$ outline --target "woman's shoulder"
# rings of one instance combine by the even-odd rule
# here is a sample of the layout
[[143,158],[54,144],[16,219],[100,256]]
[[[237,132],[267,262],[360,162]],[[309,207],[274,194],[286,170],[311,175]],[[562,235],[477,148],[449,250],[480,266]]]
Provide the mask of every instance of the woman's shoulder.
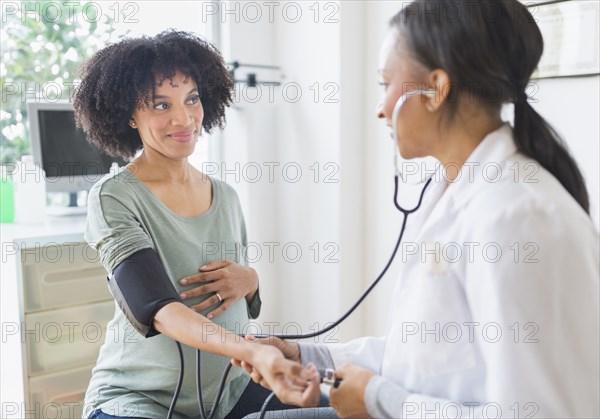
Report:
[[224,181],[214,176],[206,175],[210,180],[212,186],[215,190],[225,202],[239,202],[238,195],[234,187],[233,187]]
[[132,185],[139,181],[133,175],[125,166],[123,166],[105,175],[94,184],[90,190],[88,195],[89,199],[96,199],[100,200],[107,196],[109,196],[120,201],[126,201],[131,200],[132,196],[131,189]]

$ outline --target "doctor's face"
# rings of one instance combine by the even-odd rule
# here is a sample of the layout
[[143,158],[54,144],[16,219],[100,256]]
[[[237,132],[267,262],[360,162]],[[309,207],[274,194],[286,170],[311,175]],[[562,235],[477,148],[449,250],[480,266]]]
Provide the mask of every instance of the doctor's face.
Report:
[[[383,87],[384,91],[376,110],[377,117],[384,120],[390,129],[390,136],[393,137],[392,124],[393,111],[398,100],[403,94],[416,89],[428,89],[423,81],[427,73],[426,69],[412,58],[404,46],[402,41],[399,42],[397,30],[391,30],[383,43],[380,53],[379,65],[380,83]],[[419,94],[408,98],[400,110],[397,121],[398,129],[397,146],[402,157],[407,159],[429,155],[430,149],[427,138],[431,139],[432,119],[426,108],[426,99]]]

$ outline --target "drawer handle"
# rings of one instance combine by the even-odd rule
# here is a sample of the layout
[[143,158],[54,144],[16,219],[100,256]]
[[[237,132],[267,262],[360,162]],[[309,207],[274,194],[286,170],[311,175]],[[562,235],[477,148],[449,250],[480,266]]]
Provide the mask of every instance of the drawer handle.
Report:
[[68,271],[47,273],[43,275],[42,280],[45,284],[50,285],[57,284],[79,280],[93,280],[99,278],[104,279],[105,275],[105,270],[102,268],[90,268],[76,271]]
[[36,392],[32,393],[32,399],[34,402],[42,404],[45,403],[53,402],[58,404],[63,403],[74,403],[83,402],[85,395],[85,391],[76,391],[78,392],[73,392],[62,395],[46,400],[44,392]]
[[65,403],[75,403],[79,402],[83,400],[85,396],[85,392],[73,392],[75,393],[71,393],[64,395],[60,396],[60,398],[57,398],[53,400],[53,401]]

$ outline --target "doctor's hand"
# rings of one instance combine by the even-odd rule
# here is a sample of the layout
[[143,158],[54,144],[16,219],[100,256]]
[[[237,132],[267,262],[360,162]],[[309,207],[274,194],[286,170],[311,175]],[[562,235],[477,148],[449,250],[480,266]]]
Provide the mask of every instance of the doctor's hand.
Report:
[[218,307],[207,314],[207,318],[211,319],[222,313],[233,304],[244,297],[250,302],[254,296],[258,288],[258,276],[255,270],[227,260],[208,263],[199,268],[199,273],[187,276],[180,280],[181,285],[204,284],[183,292],[179,296],[184,300],[210,293],[215,293],[202,302],[190,307],[194,310],[198,312],[219,303]]
[[[298,343],[288,341],[272,336],[259,338],[251,335],[245,335],[245,341],[256,343],[263,345],[273,346],[282,352],[286,359],[300,363],[301,359],[300,348]],[[242,368],[252,377],[253,381],[264,386],[260,373],[250,364],[244,361],[233,359],[232,364]]]
[[342,380],[338,388],[332,388],[330,392],[330,406],[336,410],[338,415],[342,418],[348,418],[357,417],[361,418],[370,417],[366,409],[364,396],[367,385],[374,374],[369,370],[353,365],[346,364],[335,370],[335,378]]
[[[252,377],[254,381],[273,391],[282,402],[304,407],[312,407],[317,406],[320,400],[320,378],[317,369],[312,365],[305,367],[298,363],[284,358],[279,350],[273,347],[265,345],[257,345],[252,359],[243,362],[247,366],[252,366]],[[239,365],[240,361],[231,361],[235,365]]]
[[262,337],[257,337],[250,335],[246,335],[245,338],[247,341],[254,342],[266,345],[274,346],[282,352],[287,359],[297,362],[301,362],[301,358],[300,347],[298,343],[285,340],[274,336]]

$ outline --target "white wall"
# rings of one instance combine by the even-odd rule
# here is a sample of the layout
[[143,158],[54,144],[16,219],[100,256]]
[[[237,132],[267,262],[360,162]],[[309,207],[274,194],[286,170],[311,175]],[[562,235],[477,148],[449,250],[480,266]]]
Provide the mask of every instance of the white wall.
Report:
[[[299,83],[303,97],[295,103],[284,98],[283,88],[275,88],[273,101],[268,96],[268,89],[263,89],[263,98],[255,104],[241,97],[237,109],[230,112],[223,148],[230,168],[235,162],[257,164],[263,167],[263,176],[255,183],[229,175],[224,178],[237,189],[244,206],[251,240],[261,245],[263,255],[254,265],[260,273],[264,306],[261,322],[298,323],[304,332],[339,317],[368,285],[386,263],[397,237],[402,218],[392,205],[393,183],[392,147],[385,126],[375,118],[374,110],[381,92],[377,72],[379,47],[387,31],[387,22],[398,10],[399,2],[375,1],[321,2],[319,21],[314,23],[314,2],[281,2],[271,23],[264,17],[258,24],[245,21],[225,26],[223,49],[226,58],[252,63],[280,65],[285,76],[283,83]],[[539,81],[535,107],[563,134],[584,172],[592,198],[593,216],[598,226],[598,149],[599,77]],[[393,264],[388,276],[358,312],[350,318],[340,332],[328,337],[342,340],[367,333],[381,334],[387,313],[390,291],[399,265]],[[280,11],[288,3],[301,4],[303,16],[297,23],[289,23]],[[302,167],[303,173],[298,183],[285,181],[280,168],[289,163]],[[292,264],[281,256],[285,244],[298,244],[303,253],[301,261]],[[330,161],[340,170],[333,178],[339,183],[324,183],[325,165]],[[334,91],[323,89],[328,82],[339,86],[339,92],[330,96],[334,103],[325,103],[324,97]],[[337,263],[324,263],[324,257],[338,245]],[[265,163],[278,163],[273,182],[269,181]],[[269,260],[267,242],[277,242],[273,261]],[[320,170],[320,180],[315,182],[310,168],[316,162]],[[279,75],[275,72],[259,72],[259,78],[270,79]],[[327,15],[340,19],[338,23],[325,23]],[[318,263],[312,261],[315,254],[314,242],[319,246]],[[319,100],[315,101],[315,85],[319,82]]]
[[600,154],[600,125],[599,121],[600,109],[600,76],[588,77],[545,79],[535,81],[539,90],[533,95],[533,99],[538,102],[533,103],[534,108],[561,134],[584,175],[590,197],[590,212],[597,228],[600,218],[599,198],[600,184],[599,158]]
[[[254,104],[256,90],[241,89],[236,108],[228,114],[228,125],[222,145],[228,169],[240,162],[243,174],[237,182],[232,174],[222,177],[237,189],[244,207],[251,240],[263,254],[254,264],[261,277],[261,294],[264,302],[261,323],[278,322],[280,330],[289,325],[286,332],[309,332],[337,317],[359,291],[363,264],[362,163],[362,31],[364,3],[358,2],[330,2],[318,4],[318,14],[313,2],[281,2],[275,11],[272,23],[266,17],[267,9],[260,22],[245,21],[242,7],[240,23],[224,25],[222,48],[226,59],[247,63],[280,65],[284,76],[283,86],[272,89],[262,87],[263,96]],[[360,330],[360,319],[354,315],[343,331],[326,335],[330,341],[354,335]],[[263,175],[256,181],[244,175],[244,167],[262,167]],[[261,81],[280,77],[278,72],[256,70]],[[269,178],[268,165],[273,168],[273,179]],[[298,249],[303,255],[295,261]],[[296,19],[299,6],[302,18]],[[235,10],[232,2],[227,10]]]
[[[402,221],[402,216],[392,204],[394,188],[393,179],[394,174],[393,161],[393,145],[389,137],[389,129],[375,117],[375,109],[383,89],[378,84],[380,78],[377,72],[379,61],[379,49],[387,33],[389,20],[399,9],[397,2],[378,1],[370,4],[366,11],[365,45],[364,54],[365,77],[364,82],[366,91],[365,112],[366,135],[364,144],[365,166],[365,181],[368,186],[364,192],[364,200],[368,204],[365,210],[365,273],[362,286],[366,287],[369,282],[378,275],[387,262],[395,245]],[[384,322],[374,322],[373,319],[386,319],[391,302],[389,298],[398,272],[399,264],[393,263],[386,276],[374,291],[365,304],[362,329],[365,333],[379,335],[384,333]]]

